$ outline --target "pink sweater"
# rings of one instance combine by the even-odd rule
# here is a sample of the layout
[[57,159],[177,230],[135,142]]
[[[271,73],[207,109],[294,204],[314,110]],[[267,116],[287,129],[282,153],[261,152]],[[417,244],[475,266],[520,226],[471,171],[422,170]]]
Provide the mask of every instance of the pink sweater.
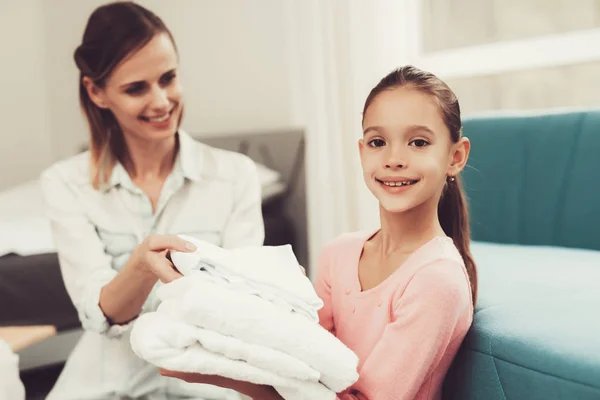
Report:
[[461,256],[449,237],[436,237],[417,249],[391,276],[374,288],[362,292],[358,276],[358,263],[364,244],[373,232],[360,232],[344,235],[327,245],[319,258],[319,270],[315,285],[317,293],[325,303],[319,314],[320,324],[334,334],[359,357],[359,380],[350,388],[339,395],[338,400],[398,400],[402,399],[429,400],[441,400],[442,384],[447,371],[472,321],[473,310],[469,280]]

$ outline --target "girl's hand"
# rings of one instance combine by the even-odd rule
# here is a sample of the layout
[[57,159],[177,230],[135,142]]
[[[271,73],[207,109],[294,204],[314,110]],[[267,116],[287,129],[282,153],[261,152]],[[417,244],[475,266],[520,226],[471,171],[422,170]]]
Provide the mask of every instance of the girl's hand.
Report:
[[239,381],[215,375],[207,375],[203,374],[172,371],[160,368],[159,371],[161,375],[183,380],[189,383],[199,383],[222,387],[233,390],[257,400],[284,400],[272,387],[264,385],[259,385],[243,381]]
[[196,250],[195,245],[176,236],[158,235],[153,234],[145,238],[133,251],[129,261],[135,268],[153,275],[164,283],[170,282],[182,276],[176,269],[167,256],[168,252],[172,250],[183,252],[192,252]]

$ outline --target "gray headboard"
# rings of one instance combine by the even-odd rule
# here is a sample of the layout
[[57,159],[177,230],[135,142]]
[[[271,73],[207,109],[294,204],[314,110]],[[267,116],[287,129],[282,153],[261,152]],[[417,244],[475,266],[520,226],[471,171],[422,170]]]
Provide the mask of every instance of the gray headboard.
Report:
[[290,129],[288,130],[279,130],[255,132],[208,134],[193,134],[194,138],[211,146],[238,152],[245,154],[257,162],[280,173],[287,187],[286,191],[274,206],[279,208],[278,215],[283,218],[287,218],[292,222],[294,239],[293,247],[299,262],[303,266],[308,267],[307,211],[305,160],[305,143],[304,132],[299,129]]

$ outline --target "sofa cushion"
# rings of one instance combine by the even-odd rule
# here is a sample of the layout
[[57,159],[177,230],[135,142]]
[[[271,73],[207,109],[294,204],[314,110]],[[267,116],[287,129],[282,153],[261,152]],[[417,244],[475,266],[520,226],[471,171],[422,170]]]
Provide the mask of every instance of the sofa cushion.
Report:
[[600,250],[600,128],[600,111],[559,112],[542,115],[504,115],[469,118],[464,121],[464,133],[471,141],[471,152],[463,176],[469,201],[473,239],[488,242],[571,247]]
[[471,248],[479,270],[479,297],[473,325],[447,379],[446,397],[456,399],[600,399],[600,251],[541,246],[528,246],[474,242]]

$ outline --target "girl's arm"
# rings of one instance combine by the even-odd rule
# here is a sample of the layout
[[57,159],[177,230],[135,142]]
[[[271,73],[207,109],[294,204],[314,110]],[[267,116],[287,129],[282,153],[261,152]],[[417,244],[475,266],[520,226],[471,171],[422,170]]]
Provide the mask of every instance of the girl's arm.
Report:
[[[449,364],[457,348],[469,329],[472,319],[472,306],[469,285],[460,267],[451,261],[443,260],[426,266],[414,276],[404,291],[394,302],[393,321],[386,328],[382,337],[362,367],[359,380],[352,388],[357,394],[340,396],[340,400],[360,400],[413,399],[422,386],[426,379],[430,378],[433,370],[442,362]],[[431,382],[436,386],[440,382]],[[431,387],[432,392],[438,388]]]
[[318,296],[323,302],[323,307],[318,311],[319,321],[321,325],[330,332],[335,335],[335,327],[331,295],[331,271],[332,265],[329,252],[326,247],[319,256],[317,266],[318,267],[317,274],[314,284],[315,290]]

